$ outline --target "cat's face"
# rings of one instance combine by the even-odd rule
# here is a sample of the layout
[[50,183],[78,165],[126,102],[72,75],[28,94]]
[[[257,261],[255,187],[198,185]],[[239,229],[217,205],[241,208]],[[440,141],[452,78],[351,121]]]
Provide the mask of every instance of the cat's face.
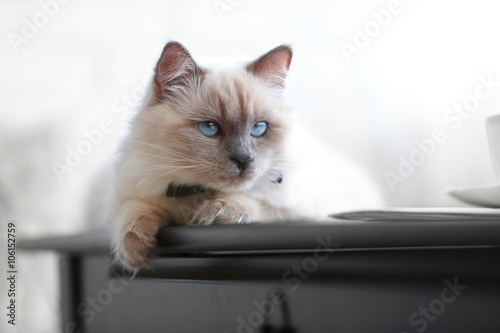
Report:
[[137,120],[139,124],[137,140],[149,144],[136,146],[156,158],[150,157],[149,164],[159,165],[154,174],[158,181],[166,179],[176,183],[191,185],[201,185],[225,192],[248,190],[256,186],[266,187],[279,179],[286,163],[283,151],[289,129],[288,112],[282,100],[282,92],[285,77],[291,58],[290,48],[283,46],[275,49],[245,67],[228,70],[216,70],[199,67],[180,44],[168,43],[157,66],[155,82],[156,95],[139,115]]

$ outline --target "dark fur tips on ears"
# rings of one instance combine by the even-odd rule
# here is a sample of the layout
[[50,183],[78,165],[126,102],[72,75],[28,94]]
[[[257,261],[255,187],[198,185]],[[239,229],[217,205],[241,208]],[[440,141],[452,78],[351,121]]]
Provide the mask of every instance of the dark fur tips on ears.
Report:
[[202,72],[195,62],[187,49],[181,44],[175,41],[171,41],[166,44],[157,63],[155,73],[155,83],[158,97],[164,97],[173,93],[175,86],[187,86],[190,80],[196,75],[201,75]]
[[247,70],[252,71],[252,72],[257,70],[259,65],[261,65],[263,61],[265,61],[274,55],[278,55],[277,54],[285,56],[283,59],[283,64],[285,65],[286,69],[290,69],[289,68],[293,54],[293,53],[292,49],[290,45],[283,44],[271,50],[265,54],[259,57],[258,59],[251,63],[247,66]]
[[270,81],[273,85],[277,86],[284,87],[284,83],[292,58],[293,53],[291,47],[291,46],[283,44],[275,48],[263,55],[253,62],[247,65],[247,70],[256,75],[264,78]]

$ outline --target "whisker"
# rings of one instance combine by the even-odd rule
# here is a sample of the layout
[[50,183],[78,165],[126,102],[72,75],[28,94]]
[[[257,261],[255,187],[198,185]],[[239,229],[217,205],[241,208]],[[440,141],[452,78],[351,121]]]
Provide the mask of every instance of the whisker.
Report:
[[124,147],[133,151],[140,154],[152,157],[168,160],[175,161],[183,162],[190,161],[189,159],[179,159],[167,157],[166,156],[154,155],[139,151],[136,150],[128,146],[124,146]]
[[[188,155],[180,152],[171,150],[165,147],[161,147],[153,144],[141,141],[135,140],[128,140],[131,142],[137,143],[152,147],[153,148],[155,148],[159,150],[175,156],[177,157],[184,158],[190,158],[192,157]],[[180,147],[184,149],[186,147]]]
[[192,165],[190,166],[160,166],[152,167],[141,170],[141,172],[138,172],[137,175],[138,175],[154,171],[172,169],[172,168],[179,169],[189,169],[198,168],[199,166]]

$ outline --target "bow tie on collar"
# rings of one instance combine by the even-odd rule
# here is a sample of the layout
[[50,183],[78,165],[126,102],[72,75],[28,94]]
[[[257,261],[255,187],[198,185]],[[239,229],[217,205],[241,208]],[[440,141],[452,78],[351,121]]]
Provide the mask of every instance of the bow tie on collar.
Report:
[[[166,196],[174,198],[177,197],[181,197],[192,196],[201,193],[205,193],[214,194],[215,192],[213,189],[205,188],[199,185],[195,185],[191,186],[192,185],[179,184],[171,183],[168,187],[166,192]],[[279,175],[280,176],[276,179],[271,182],[280,184],[283,180],[283,176]]]

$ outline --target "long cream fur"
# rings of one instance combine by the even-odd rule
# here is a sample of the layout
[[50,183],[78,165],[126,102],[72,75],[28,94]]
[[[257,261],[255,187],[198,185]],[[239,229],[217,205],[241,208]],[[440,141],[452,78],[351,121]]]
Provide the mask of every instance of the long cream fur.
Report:
[[[368,178],[361,169],[345,159],[337,156],[314,140],[301,129],[300,124],[284,102],[283,93],[286,75],[292,54],[288,46],[280,46],[252,62],[230,69],[201,68],[182,45],[171,41],[165,48],[159,61],[149,97],[131,124],[130,134],[122,142],[115,168],[109,215],[112,225],[112,238],[116,258],[129,268],[137,268],[149,265],[151,251],[156,244],[155,235],[160,227],[170,225],[259,222],[300,219],[325,219],[327,214],[340,210],[375,206],[380,204],[376,191]],[[211,190],[186,197],[166,197],[165,192],[170,183],[198,186]],[[239,149],[243,144],[254,158],[246,170],[240,171],[228,156],[231,150]],[[219,123],[222,129],[220,137],[208,137],[202,134],[196,124],[202,121],[213,121]],[[254,124],[264,120],[268,125],[267,133],[259,138],[249,136],[250,130]],[[275,181],[282,176],[282,183]]]

